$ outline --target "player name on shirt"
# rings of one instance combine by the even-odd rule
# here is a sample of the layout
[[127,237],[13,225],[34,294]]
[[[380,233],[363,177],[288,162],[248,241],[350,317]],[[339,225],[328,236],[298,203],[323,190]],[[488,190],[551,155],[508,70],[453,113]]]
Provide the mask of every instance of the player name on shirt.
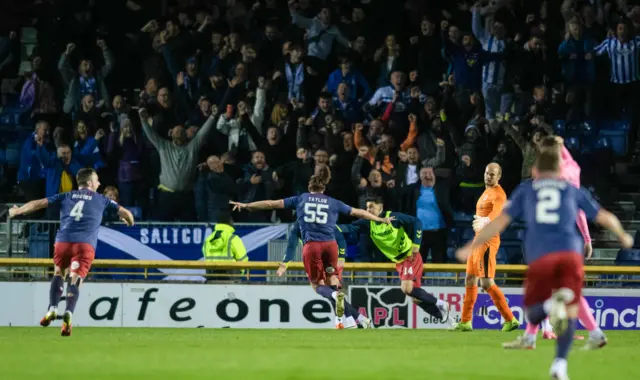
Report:
[[568,184],[569,183],[562,180],[556,179],[540,179],[542,180],[537,180],[532,182],[532,185],[534,190],[538,190],[542,188],[554,187],[558,189],[563,190],[567,188]]
[[93,197],[91,195],[85,194],[73,193],[75,194],[72,194],[71,198],[75,200],[75,199],[86,200],[92,200]]
[[310,202],[319,203],[324,203],[324,204],[328,203],[327,200],[327,198],[311,197],[309,197],[306,199]]

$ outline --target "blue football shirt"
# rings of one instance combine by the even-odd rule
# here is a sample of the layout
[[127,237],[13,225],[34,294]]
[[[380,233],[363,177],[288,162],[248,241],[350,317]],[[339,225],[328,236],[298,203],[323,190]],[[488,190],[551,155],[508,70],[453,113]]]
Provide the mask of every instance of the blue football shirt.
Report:
[[579,209],[583,210],[589,220],[594,220],[601,206],[586,192],[573,186],[568,182],[558,179],[542,179],[538,180],[530,180],[519,185],[503,210],[513,219],[522,219],[526,225],[524,244],[525,261],[529,264],[547,254],[564,251],[570,251],[582,254],[584,250],[584,241],[575,225]]
[[320,193],[304,193],[298,196],[295,196],[284,199],[284,204],[285,208],[295,208],[301,236],[304,244],[310,241],[330,241],[335,240],[335,235],[334,231],[337,221],[339,213],[347,215],[351,213],[352,208],[342,202]]
[[120,206],[115,202],[98,193],[92,191],[88,189],[82,189],[64,193],[57,194],[48,198],[49,204],[60,204],[60,228],[56,237],[56,242],[81,243],[89,243],[95,250],[98,238],[98,230],[100,226],[105,209],[112,209],[117,210]]

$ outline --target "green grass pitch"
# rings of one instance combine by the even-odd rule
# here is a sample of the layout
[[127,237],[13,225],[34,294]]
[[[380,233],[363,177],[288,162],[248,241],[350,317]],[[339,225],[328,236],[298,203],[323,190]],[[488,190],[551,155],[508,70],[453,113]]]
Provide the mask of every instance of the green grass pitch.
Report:
[[[52,379],[110,379],[160,380],[205,379],[241,380],[346,379],[352,380],[433,379],[479,380],[486,379],[546,379],[554,351],[554,342],[539,340],[535,351],[504,351],[499,343],[515,338],[518,334],[483,331],[467,333],[427,330],[271,330],[215,329],[134,329],[76,328],[70,338],[60,337],[58,328],[14,328],[0,328],[0,380]],[[579,349],[584,341],[576,341],[569,359],[569,372],[572,379],[636,379],[640,377],[638,362],[640,358],[640,331],[627,332],[609,332],[609,345],[602,350],[586,352]]]

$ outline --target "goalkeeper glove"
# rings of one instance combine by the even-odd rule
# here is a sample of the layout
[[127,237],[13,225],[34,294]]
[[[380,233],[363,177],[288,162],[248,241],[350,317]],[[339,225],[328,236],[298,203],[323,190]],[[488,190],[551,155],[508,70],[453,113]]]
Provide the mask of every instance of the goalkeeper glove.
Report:
[[472,224],[474,232],[478,232],[481,231],[484,227],[490,223],[490,218],[488,217],[480,217],[476,215],[475,214],[474,219]]

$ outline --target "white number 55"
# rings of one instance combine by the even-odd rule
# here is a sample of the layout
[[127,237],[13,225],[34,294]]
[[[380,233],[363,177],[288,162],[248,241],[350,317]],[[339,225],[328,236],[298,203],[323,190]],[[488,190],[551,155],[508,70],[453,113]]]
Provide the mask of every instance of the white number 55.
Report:
[[556,224],[561,220],[557,211],[560,207],[561,199],[560,191],[555,188],[542,188],[537,193],[536,216],[536,222],[543,224]]
[[304,208],[304,222],[309,223],[326,224],[328,219],[328,213],[326,212],[329,208],[329,205],[323,204],[305,203]]

